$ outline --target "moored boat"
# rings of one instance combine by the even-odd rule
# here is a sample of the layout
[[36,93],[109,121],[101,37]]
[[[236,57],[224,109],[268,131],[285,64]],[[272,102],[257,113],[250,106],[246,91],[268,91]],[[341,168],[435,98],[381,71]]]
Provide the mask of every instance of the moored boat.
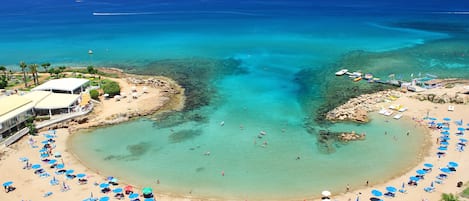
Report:
[[348,71],[348,69],[343,69],[341,70],[336,72],[335,75],[337,76],[341,76],[347,73]]
[[357,82],[361,80],[363,78],[361,77],[357,77],[352,80],[355,82]]

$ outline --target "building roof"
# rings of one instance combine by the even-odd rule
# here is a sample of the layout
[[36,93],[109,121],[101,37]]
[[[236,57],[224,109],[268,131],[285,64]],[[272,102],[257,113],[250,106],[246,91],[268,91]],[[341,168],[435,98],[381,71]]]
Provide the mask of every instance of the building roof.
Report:
[[31,92],[24,94],[22,97],[26,98],[32,101],[34,105],[35,105],[42,101],[43,100],[53,92],[45,91],[31,91]]
[[80,96],[81,95],[72,94],[54,93],[50,93],[49,95],[35,105],[36,110],[37,109],[54,109],[67,108],[75,102]]
[[34,105],[32,101],[20,96],[16,95],[10,95],[12,96],[8,96],[1,98],[0,99],[0,122],[3,122],[16,116],[28,110],[32,109]]
[[9,95],[11,96],[6,96],[2,98],[0,98],[0,116],[1,116],[17,109],[32,102],[32,101],[26,98],[16,95]]
[[61,79],[57,79],[51,80],[32,89],[32,91],[46,91],[55,90],[68,91],[72,91],[89,82],[89,80],[88,79],[70,78],[63,78]]

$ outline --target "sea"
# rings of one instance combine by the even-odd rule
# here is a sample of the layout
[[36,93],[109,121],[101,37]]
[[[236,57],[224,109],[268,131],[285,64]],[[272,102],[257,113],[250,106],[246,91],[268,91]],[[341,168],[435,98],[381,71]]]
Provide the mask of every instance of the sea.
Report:
[[[117,67],[133,73],[169,76],[185,87],[188,98],[184,111],[138,119],[122,124],[83,131],[73,135],[69,141],[70,150],[87,166],[105,175],[112,175],[132,185],[153,187],[155,193],[227,200],[301,200],[320,196],[321,191],[328,190],[335,194],[344,193],[347,185],[354,189],[364,187],[366,180],[373,184],[384,182],[410,169],[425,155],[425,132],[410,119],[396,120],[373,114],[369,123],[332,123],[324,120],[323,112],[361,93],[379,90],[381,86],[364,82],[353,82],[346,78],[334,76],[334,72],[344,68],[354,71],[370,72],[384,80],[394,77],[410,80],[414,78],[428,76],[469,78],[469,2],[456,0],[444,1],[432,0],[422,1],[320,0],[315,1],[293,0],[248,1],[206,0],[155,1],[143,0],[2,0],[0,8],[0,64],[13,71],[19,71],[19,62],[24,60],[27,64],[50,62],[52,67],[67,66]],[[347,132],[366,133],[365,140],[344,143],[332,140],[322,142],[320,132]]]

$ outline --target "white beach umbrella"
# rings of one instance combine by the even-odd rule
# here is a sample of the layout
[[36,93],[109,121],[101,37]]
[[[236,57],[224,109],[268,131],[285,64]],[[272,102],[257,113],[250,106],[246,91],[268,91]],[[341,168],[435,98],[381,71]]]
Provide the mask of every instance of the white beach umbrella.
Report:
[[322,191],[322,195],[327,197],[331,195],[331,192],[329,191]]

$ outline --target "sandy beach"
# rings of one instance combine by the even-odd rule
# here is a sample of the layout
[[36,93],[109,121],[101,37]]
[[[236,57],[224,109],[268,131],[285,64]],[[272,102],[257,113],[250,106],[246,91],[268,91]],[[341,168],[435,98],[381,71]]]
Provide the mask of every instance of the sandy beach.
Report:
[[[74,169],[74,174],[85,173],[89,183],[82,185],[78,184],[77,179],[68,179],[63,175],[56,175],[50,165],[41,161],[38,150],[43,146],[42,141],[46,140],[45,134],[52,134],[51,130],[43,130],[36,136],[27,136],[8,148],[2,148],[0,154],[1,158],[0,169],[3,173],[0,177],[0,181],[14,181],[13,185],[18,189],[8,193],[0,193],[0,200],[32,200],[36,201],[45,200],[83,200],[90,197],[114,196],[112,192],[105,194],[101,193],[99,187],[95,185],[106,181],[107,175],[101,175],[97,172],[90,170],[81,163],[67,149],[67,138],[72,134],[71,130],[95,126],[111,119],[117,115],[135,111],[140,115],[152,113],[164,105],[164,97],[159,89],[149,87],[146,93],[141,93],[137,99],[126,98],[118,101],[112,99],[104,100],[89,117],[88,123],[74,125],[67,129],[63,128],[56,129],[56,135],[53,152],[61,152],[61,157],[56,159],[64,164],[66,169]],[[429,127],[422,119],[428,115],[436,118],[440,122],[446,117],[451,118],[450,127],[451,138],[447,152],[444,157],[438,158],[436,154],[437,150],[437,138],[441,136],[439,130],[431,130],[429,138],[432,142],[432,146],[422,162],[408,172],[384,183],[377,184],[371,183],[367,187],[365,184],[366,178],[363,186],[351,186],[349,192],[345,192],[346,187],[344,185],[344,193],[331,196],[331,200],[345,201],[352,200],[370,200],[372,189],[377,189],[384,193],[387,186],[393,186],[399,189],[404,181],[406,193],[397,192],[393,200],[402,201],[439,200],[442,193],[458,193],[465,189],[456,187],[457,182],[461,181],[465,184],[469,179],[469,172],[463,170],[469,166],[469,151],[460,152],[455,149],[459,138],[454,135],[458,126],[453,121],[463,119],[465,128],[469,120],[469,105],[455,105],[454,111],[448,111],[449,104],[437,104],[426,101],[420,101],[411,97],[415,93],[406,93],[395,101],[387,103],[379,103],[378,107],[387,107],[392,104],[400,104],[408,107],[408,111],[404,112],[404,117],[398,121],[414,121],[415,125]],[[430,193],[424,191],[424,187],[429,187],[437,175],[442,172],[438,169],[446,166],[451,161],[459,163],[458,171],[449,174],[442,184],[434,184],[435,191]],[[409,176],[416,176],[416,170],[424,168],[426,162],[434,165],[433,170],[425,175],[425,179],[418,182],[418,186],[412,187],[408,186]],[[31,169],[23,169],[25,163],[19,160],[26,156],[31,164],[39,164],[51,176],[42,178]],[[158,192],[157,183],[154,187],[155,197],[159,200],[199,200],[197,199],[163,195],[165,192]],[[430,90],[424,93],[454,93],[461,89],[457,87],[449,89],[443,88]],[[118,79],[123,91],[130,92],[134,86],[122,79]],[[59,185],[50,185],[50,180],[54,177],[59,181]],[[65,192],[60,191],[64,183],[71,188]],[[136,85],[137,92],[143,90],[143,86]],[[119,187],[125,187],[125,181],[119,181]],[[317,194],[326,189],[312,189]],[[43,197],[47,192],[53,193],[47,197]],[[34,148],[28,142],[35,141]],[[174,109],[179,109],[183,106],[179,105]],[[392,117],[383,117],[394,121]],[[382,197],[386,200],[390,198]]]

